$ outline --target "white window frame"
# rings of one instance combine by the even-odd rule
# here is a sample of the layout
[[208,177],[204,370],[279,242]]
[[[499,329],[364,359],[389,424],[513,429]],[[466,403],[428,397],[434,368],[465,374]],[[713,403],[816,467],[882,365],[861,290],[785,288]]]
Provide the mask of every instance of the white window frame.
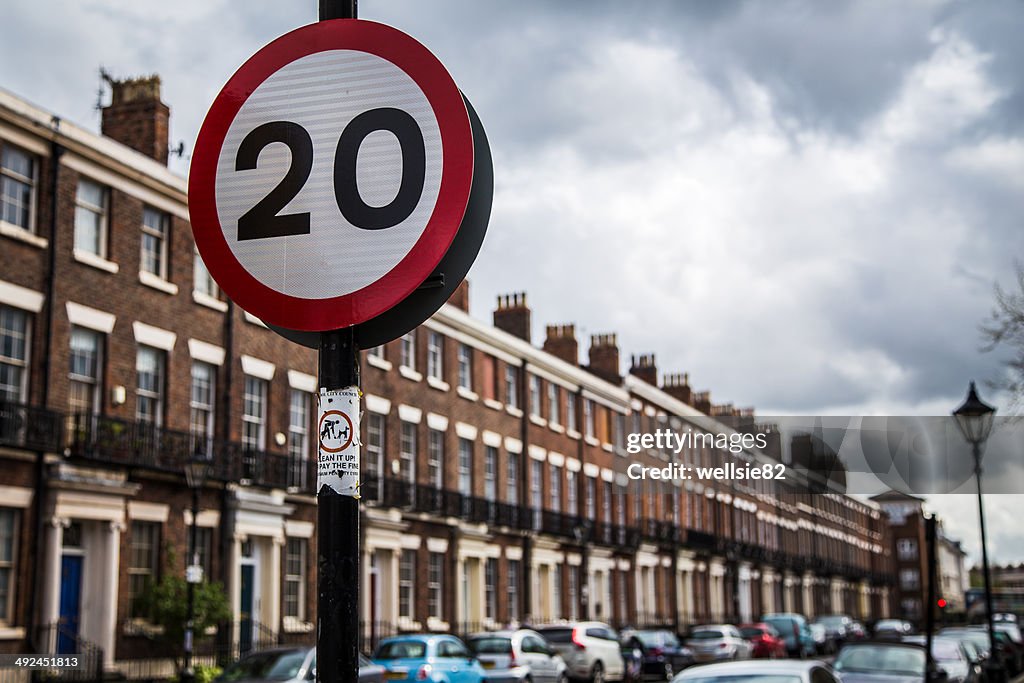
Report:
[[484,453],[484,498],[492,502],[497,502],[497,472],[499,456],[499,448],[485,444]]
[[70,403],[73,396],[73,387],[75,383],[92,388],[87,390],[92,394],[89,401],[92,415],[98,415],[102,403],[100,401],[104,360],[103,353],[104,341],[102,333],[85,327],[72,325],[69,337],[69,366],[74,356],[71,345],[77,333],[95,340],[95,375],[91,376],[73,373],[73,366],[69,368],[69,381],[72,385],[69,389],[69,409],[75,413],[75,409]]
[[562,512],[562,491],[561,468],[552,463],[549,463],[549,500],[551,504],[551,510],[558,512]]
[[[305,621],[306,593],[306,575],[308,551],[308,539],[300,537],[287,537],[284,550],[285,554],[282,599],[282,617]],[[291,564],[295,555],[292,551],[292,544],[296,544],[299,550],[298,554],[299,574],[290,572]],[[296,613],[289,613],[289,588],[295,589]]]
[[401,423],[399,457],[400,469],[400,476],[406,481],[412,483],[416,483],[416,460],[418,445],[418,423],[402,420]]
[[517,622],[519,619],[519,585],[521,578],[521,564],[520,560],[509,559],[507,562],[507,574],[506,589],[508,597],[508,614],[510,622]]
[[566,468],[565,473],[566,495],[566,513],[572,516],[579,516],[578,486],[577,483],[577,473],[570,469]]
[[458,486],[458,492],[469,497],[473,492],[473,467],[474,445],[472,440],[465,438],[459,437],[458,442],[457,466],[458,472],[457,482]]
[[427,349],[427,375],[443,382],[443,359],[444,343],[443,336],[438,332],[432,330],[428,332]]
[[458,345],[457,359],[458,369],[458,386],[469,391],[473,391],[473,356],[472,347],[464,343]]
[[484,597],[485,619],[493,621],[497,618],[497,585],[498,563],[496,557],[485,558],[484,565]]
[[918,558],[918,548],[916,539],[906,538],[902,538],[897,540],[897,554],[899,560],[913,560]]
[[428,559],[427,586],[427,597],[428,617],[441,620],[444,605],[443,600],[444,568],[445,553],[430,552]]
[[577,400],[576,394],[571,391],[566,391],[566,418],[566,429],[570,432],[578,432],[578,423],[576,414]]
[[415,329],[400,337],[400,365],[412,371],[416,371],[416,344]]
[[398,586],[398,615],[399,619],[413,620],[415,612],[416,553],[413,549],[406,548],[401,550],[399,557]]
[[[214,437],[217,372],[217,366],[201,361],[194,361],[191,370],[190,403],[190,433],[193,438],[193,453],[200,453],[208,457],[212,457],[212,441]],[[197,380],[206,382],[208,386],[205,392],[206,396],[197,396]],[[209,371],[209,379],[197,377],[197,370]],[[196,417],[202,417],[202,433],[196,428],[201,422]],[[202,439],[201,444],[196,438]]]
[[560,391],[558,386],[553,382],[549,381],[547,394],[548,412],[548,420],[551,425],[560,425],[560,406],[559,395]]
[[[266,450],[267,402],[269,391],[269,381],[250,375],[244,375],[242,422],[243,420],[242,439],[243,449],[262,451]],[[249,408],[254,402],[259,414],[253,414],[249,412]],[[256,429],[255,442],[248,432],[251,429]],[[251,387],[260,388],[258,392],[249,391]]]
[[[169,280],[169,267],[168,260],[171,219],[170,214],[150,206],[144,204],[140,238],[140,272],[146,273],[164,280]],[[155,252],[156,264],[155,270],[148,269],[146,264],[148,251],[146,247],[147,237],[151,238],[157,242],[157,248]],[[155,217],[158,223],[155,227],[148,222],[148,217]]]
[[[136,359],[136,405],[135,420],[141,422],[146,422],[156,427],[160,427],[162,423],[166,392],[167,364],[167,356],[166,352],[155,347],[138,343]],[[143,388],[140,381],[142,377],[140,366],[146,354],[151,354],[156,364],[156,389]],[[140,411],[143,400],[152,400],[154,407],[152,419],[147,419]]]
[[[6,313],[13,319],[20,319],[24,322],[22,330],[15,330],[14,328],[0,327],[0,366],[6,366],[12,369],[12,373],[19,374],[17,385],[9,385],[14,389],[9,398],[12,402],[24,404],[28,402],[28,380],[30,365],[31,339],[31,315],[25,310],[10,306],[0,305],[0,316]],[[11,337],[20,333],[22,337],[23,357],[1,355],[5,346],[2,341],[9,333]],[[0,400],[4,399],[4,394],[0,392]]]
[[427,465],[429,483],[439,490],[443,490],[443,477],[445,442],[445,432],[431,428],[428,431]]
[[518,397],[518,376],[519,368],[510,364],[506,364],[505,381],[505,403],[509,408],[518,409],[519,404]]
[[309,457],[309,430],[311,409],[311,395],[307,392],[299,389],[291,388],[289,396],[289,422],[287,446],[290,460],[290,474],[294,477],[293,486],[301,486],[306,480],[306,474]]
[[532,374],[529,377],[529,400],[530,404],[529,408],[530,414],[537,417],[541,417],[543,409],[542,404],[541,383],[541,379],[538,375]]
[[[109,216],[110,206],[110,188],[99,182],[83,176],[79,180],[76,190],[75,202],[74,239],[74,250],[79,253],[85,253],[106,260],[108,251]],[[79,244],[79,225],[78,218],[80,210],[99,216],[97,228],[98,233],[96,237],[97,242],[95,252],[92,248],[93,245],[85,245],[90,248],[85,248]],[[81,197],[81,189],[84,184],[92,185],[100,189],[102,197],[102,205],[90,204]]]
[[[36,209],[39,169],[40,165],[38,155],[3,140],[0,144],[0,223],[22,230],[31,234],[36,234]],[[5,180],[29,186],[28,211],[28,225],[22,225],[5,220],[3,210],[7,203],[3,201],[2,189]],[[29,158],[31,176],[25,176],[3,164],[3,157],[10,149]]]
[[[147,580],[157,580],[159,573],[160,545],[163,530],[161,522],[142,520],[132,520],[129,530],[127,568],[129,579],[128,587],[129,609],[129,614],[136,618],[143,616],[135,609],[135,601],[138,597]],[[148,532],[153,531],[153,538],[146,539],[149,543],[148,566],[143,566],[135,563],[135,551],[142,535],[143,529],[148,536]]]
[[4,530],[4,519],[10,519],[10,537],[0,536],[0,544],[10,543],[9,560],[0,560],[0,574],[6,573],[8,578],[6,582],[7,588],[6,600],[0,599],[0,626],[14,622],[13,614],[17,590],[20,584],[17,570],[18,566],[19,548],[20,510],[9,507],[0,507],[0,530]]
[[368,412],[366,422],[367,426],[366,455],[364,462],[368,474],[381,476],[384,468],[384,447],[386,431],[386,416],[378,413]]

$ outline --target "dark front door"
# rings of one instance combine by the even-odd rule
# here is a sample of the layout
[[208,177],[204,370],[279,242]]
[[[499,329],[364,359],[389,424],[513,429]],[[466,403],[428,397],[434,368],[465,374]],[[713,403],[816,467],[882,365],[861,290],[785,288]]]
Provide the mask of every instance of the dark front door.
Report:
[[254,581],[255,567],[250,564],[242,564],[241,568],[240,605],[240,632],[239,636],[240,650],[243,654],[252,648],[253,615],[254,603]]
[[78,634],[79,622],[83,557],[75,555],[63,555],[62,560],[62,567],[59,610],[60,626],[58,633],[57,654],[72,654],[78,652],[75,643]]

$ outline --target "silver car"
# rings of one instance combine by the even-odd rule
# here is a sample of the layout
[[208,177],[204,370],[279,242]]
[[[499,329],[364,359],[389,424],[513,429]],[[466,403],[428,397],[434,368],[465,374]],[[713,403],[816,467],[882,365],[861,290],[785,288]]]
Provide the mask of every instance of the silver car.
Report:
[[758,660],[712,664],[687,669],[672,679],[673,683],[840,683],[836,673],[826,663],[810,660]]
[[752,652],[752,645],[744,639],[736,627],[731,625],[707,625],[693,628],[685,644],[693,651],[694,660],[699,663],[746,659],[750,659]]
[[[255,683],[261,681],[272,681],[276,683],[303,683],[316,678],[316,649],[312,647],[281,647],[254,652],[247,655],[230,665],[214,680],[218,683]],[[359,653],[359,683],[384,683],[384,670]]]
[[485,680],[489,683],[521,683],[528,680],[532,683],[567,683],[566,664],[562,658],[537,632],[527,629],[480,633],[469,636],[465,642],[480,662],[485,672]]
[[599,622],[576,622],[566,624],[536,627],[536,629],[563,658],[567,667],[567,674],[570,679],[600,683],[623,680],[626,672],[617,633],[609,625]]

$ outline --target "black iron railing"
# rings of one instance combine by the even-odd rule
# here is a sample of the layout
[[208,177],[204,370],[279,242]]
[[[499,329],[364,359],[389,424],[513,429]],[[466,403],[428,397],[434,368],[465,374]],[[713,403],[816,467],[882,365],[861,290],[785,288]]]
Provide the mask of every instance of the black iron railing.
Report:
[[46,680],[94,682],[98,683],[104,679],[104,652],[99,646],[83,638],[73,629],[62,623],[52,623],[37,627],[35,644],[38,654],[53,655],[67,655],[76,657],[79,661],[79,666],[75,668],[54,669],[46,671]]

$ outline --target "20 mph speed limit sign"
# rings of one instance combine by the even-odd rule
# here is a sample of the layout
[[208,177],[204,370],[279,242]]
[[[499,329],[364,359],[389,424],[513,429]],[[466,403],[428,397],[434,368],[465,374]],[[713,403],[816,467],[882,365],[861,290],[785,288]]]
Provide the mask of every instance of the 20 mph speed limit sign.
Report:
[[405,299],[430,276],[453,242],[470,198],[474,169],[474,139],[466,106],[454,81],[438,60],[418,42],[394,28],[367,21],[331,19],[288,32],[259,51],[234,74],[213,103],[198,137],[189,177],[190,213],[196,244],[212,276],[237,304],[270,324],[301,332],[337,329],[369,321]]

